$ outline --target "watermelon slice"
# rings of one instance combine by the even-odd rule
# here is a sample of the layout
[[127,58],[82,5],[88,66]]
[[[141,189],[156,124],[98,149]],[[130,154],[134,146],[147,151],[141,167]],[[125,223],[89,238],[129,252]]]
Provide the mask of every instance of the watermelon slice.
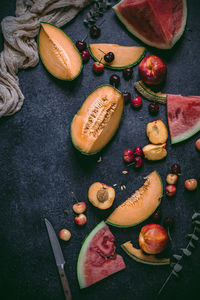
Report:
[[108,227],[103,220],[93,229],[84,242],[80,251],[78,259],[77,268],[77,274],[80,288],[85,288],[125,268],[126,267],[122,257],[115,252],[116,248],[114,244],[115,239]]
[[200,96],[190,96],[186,97],[179,95],[175,95],[167,94],[167,112],[168,122],[171,138],[171,143],[174,144],[180,142],[189,138],[199,131],[200,131]]
[[123,0],[113,7],[113,8],[118,17],[131,33],[140,39],[147,44],[154,47],[162,49],[170,49],[179,39],[183,33],[185,27],[187,15],[187,11],[186,0]]

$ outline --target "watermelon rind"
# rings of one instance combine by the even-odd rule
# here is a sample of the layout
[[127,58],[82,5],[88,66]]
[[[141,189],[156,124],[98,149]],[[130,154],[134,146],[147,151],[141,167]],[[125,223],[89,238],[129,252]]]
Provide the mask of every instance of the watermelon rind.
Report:
[[200,131],[200,120],[197,124],[186,132],[175,137],[171,137],[171,144],[175,144],[183,141],[191,137],[196,134],[196,133]]
[[182,25],[176,35],[171,42],[172,43],[160,43],[160,44],[152,42],[151,41],[147,39],[132,28],[127,20],[122,16],[118,10],[118,5],[124,1],[125,0],[122,0],[114,6],[112,8],[122,23],[124,24],[128,31],[134,35],[142,41],[147,44],[153,47],[155,47],[159,49],[171,49],[180,38],[183,33],[185,29],[187,17],[187,4],[186,0],[183,0],[183,5],[184,7],[183,12],[184,10],[183,16]]
[[86,256],[87,251],[90,244],[92,240],[97,233],[99,231],[103,228],[107,226],[104,221],[102,221],[91,231],[84,241],[81,248],[78,259],[77,266],[77,275],[80,288],[82,289],[86,287],[87,287],[86,282],[84,276],[84,264]]

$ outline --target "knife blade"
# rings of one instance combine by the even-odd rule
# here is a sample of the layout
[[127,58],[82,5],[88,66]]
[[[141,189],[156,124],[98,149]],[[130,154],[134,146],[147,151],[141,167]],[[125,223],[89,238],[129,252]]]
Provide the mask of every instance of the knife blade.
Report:
[[65,261],[57,236],[50,222],[45,218],[45,222],[49,238],[50,242],[53,252],[58,270],[60,277],[64,293],[66,300],[72,300],[71,293],[68,282],[67,277],[64,270]]

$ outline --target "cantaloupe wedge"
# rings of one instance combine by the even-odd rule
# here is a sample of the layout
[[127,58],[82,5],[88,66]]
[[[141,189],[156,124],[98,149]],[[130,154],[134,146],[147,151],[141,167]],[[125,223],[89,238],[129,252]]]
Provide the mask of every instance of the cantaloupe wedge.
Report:
[[[122,69],[133,66],[139,63],[144,56],[145,52],[145,48],[144,47],[134,46],[121,46],[117,44],[89,44],[88,48],[91,55],[95,60],[100,62],[106,66],[107,67],[113,69]],[[113,52],[114,56],[114,60],[110,63],[107,63],[104,59],[104,55],[109,52]]]
[[143,186],[133,194],[124,202],[113,211],[113,212],[108,218],[106,222],[111,225],[118,227],[128,227],[135,226],[150,217],[160,204],[163,191],[161,178],[158,173],[154,171],[145,178],[146,180]]
[[51,24],[42,22],[38,38],[38,48],[41,59],[44,65],[49,72],[55,77],[59,79],[66,80],[70,81],[76,78],[80,73],[82,69],[82,60],[78,50],[72,41],[62,30],[55,26]]

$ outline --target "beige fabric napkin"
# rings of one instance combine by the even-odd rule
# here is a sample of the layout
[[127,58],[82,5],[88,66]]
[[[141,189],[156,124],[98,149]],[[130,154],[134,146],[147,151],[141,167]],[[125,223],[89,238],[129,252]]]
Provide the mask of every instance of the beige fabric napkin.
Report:
[[0,55],[0,117],[11,115],[19,111],[23,104],[24,100],[24,96],[21,91],[19,85],[19,81],[17,74],[19,69],[25,69],[29,67],[33,67],[39,62],[37,46],[34,38],[38,33],[41,21],[52,23],[59,27],[65,24],[75,17],[78,12],[85,6],[92,2],[91,0],[16,0],[16,17],[10,16],[4,18],[1,24],[4,37],[4,48]]

